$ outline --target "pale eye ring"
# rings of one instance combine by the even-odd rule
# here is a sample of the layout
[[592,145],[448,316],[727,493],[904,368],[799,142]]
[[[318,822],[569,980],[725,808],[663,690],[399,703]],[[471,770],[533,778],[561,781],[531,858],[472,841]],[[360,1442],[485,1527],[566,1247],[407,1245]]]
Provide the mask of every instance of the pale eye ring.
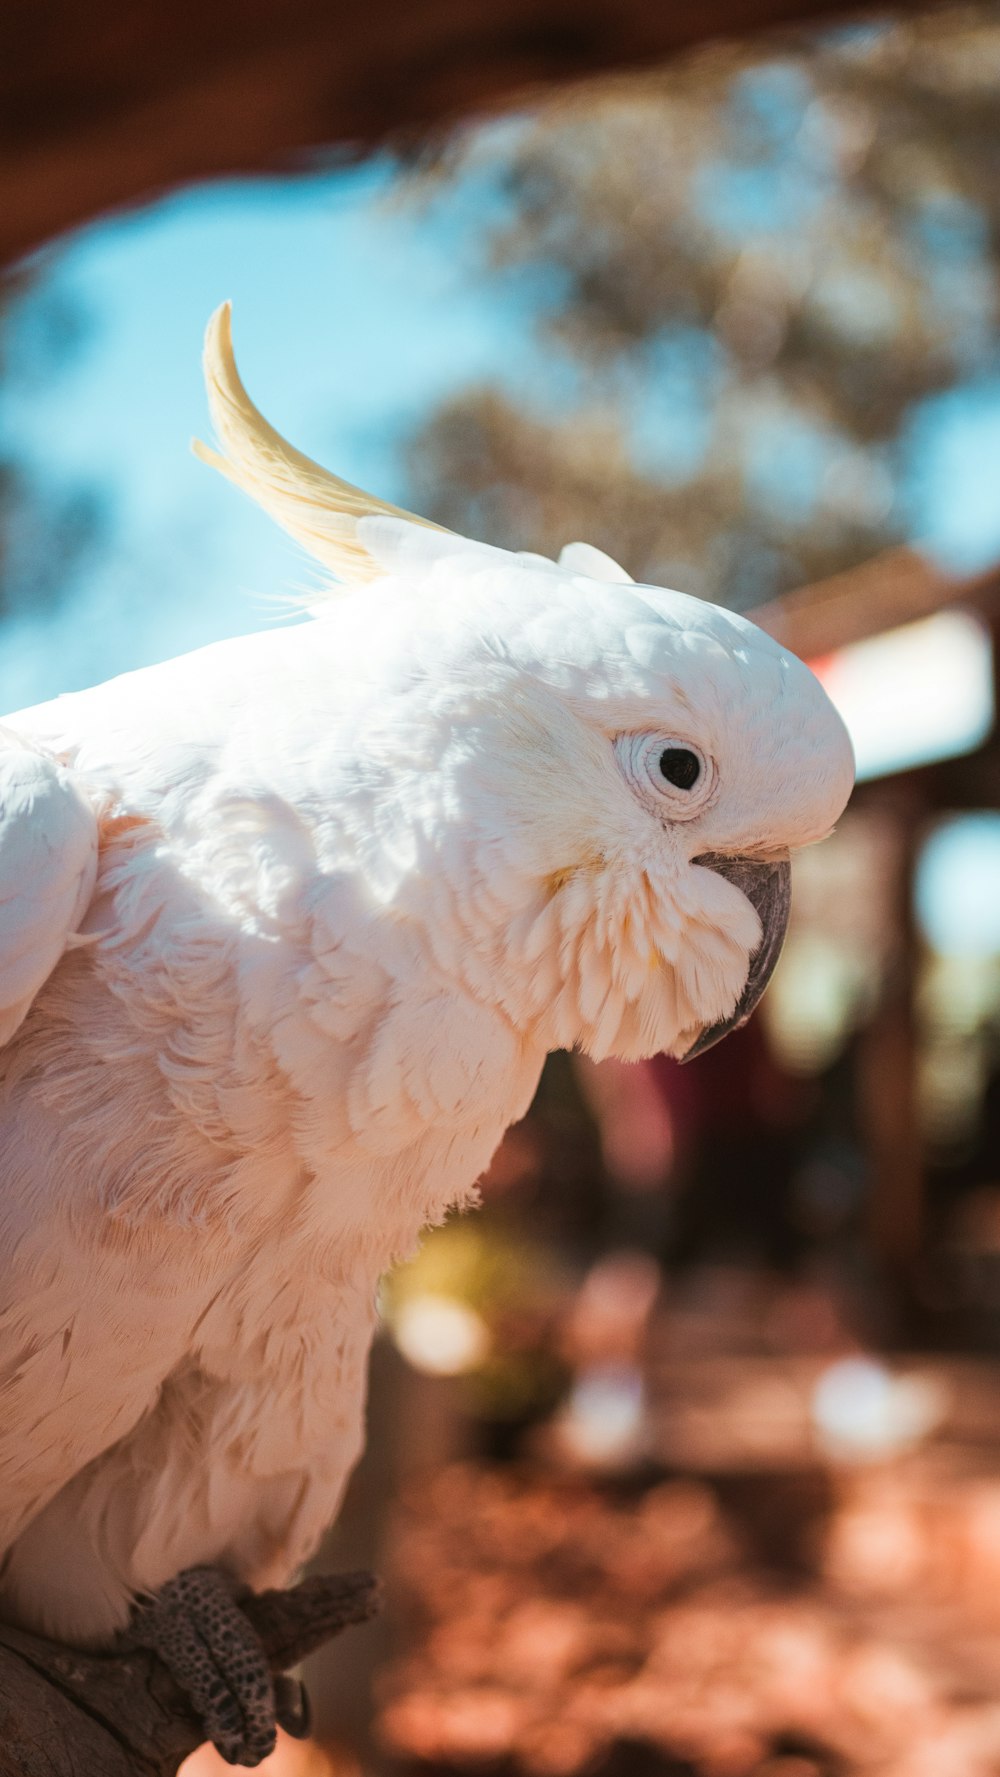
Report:
[[673,820],[690,818],[703,809],[715,790],[716,776],[714,762],[692,740],[667,734],[646,732],[639,734],[618,734],[614,746],[620,768],[631,788],[652,812],[667,813]]

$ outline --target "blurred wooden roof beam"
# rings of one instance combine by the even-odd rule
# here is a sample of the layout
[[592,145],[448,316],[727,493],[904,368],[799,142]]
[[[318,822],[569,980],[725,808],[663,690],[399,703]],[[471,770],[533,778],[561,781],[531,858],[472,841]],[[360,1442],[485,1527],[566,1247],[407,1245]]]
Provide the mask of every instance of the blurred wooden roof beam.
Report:
[[973,576],[954,576],[913,548],[899,547],[881,553],[864,563],[760,606],[749,614],[761,626],[801,657],[814,660],[848,644],[930,615],[948,604],[967,604],[992,618],[1000,601],[1000,564]]
[[[9,0],[0,11],[0,262],[10,262],[59,233],[111,209],[150,198],[182,183],[227,175],[290,171],[331,146],[371,147],[402,131],[420,132],[511,101],[530,89],[605,71],[646,66],[698,44],[816,20],[857,17],[865,8],[830,0],[549,0],[370,0],[363,7],[332,0],[216,0],[208,7],[189,0],[98,0],[84,9],[65,0]],[[915,0],[898,0],[893,10],[919,10]]]

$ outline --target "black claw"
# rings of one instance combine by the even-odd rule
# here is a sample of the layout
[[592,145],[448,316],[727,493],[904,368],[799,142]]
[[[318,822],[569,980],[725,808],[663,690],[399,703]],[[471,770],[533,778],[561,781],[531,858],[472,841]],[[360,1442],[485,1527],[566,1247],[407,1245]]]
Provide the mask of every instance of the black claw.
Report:
[[312,1727],[312,1709],[307,1689],[302,1682],[284,1674],[274,1680],[275,1712],[278,1723],[290,1737],[299,1740],[307,1738]]

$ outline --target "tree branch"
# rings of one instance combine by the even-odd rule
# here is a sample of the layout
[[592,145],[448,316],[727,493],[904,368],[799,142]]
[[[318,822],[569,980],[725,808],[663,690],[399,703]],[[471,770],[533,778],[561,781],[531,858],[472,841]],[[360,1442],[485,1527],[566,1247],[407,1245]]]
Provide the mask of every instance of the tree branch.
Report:
[[[182,1761],[204,1741],[204,1733],[186,1698],[156,1656],[146,1651],[99,1654],[83,1653],[0,1623],[0,1777],[174,1777]],[[309,1577],[293,1589],[247,1596],[242,1607],[260,1637],[274,1672],[284,1672],[346,1627],[370,1619],[378,1608],[378,1584],[369,1573]]]

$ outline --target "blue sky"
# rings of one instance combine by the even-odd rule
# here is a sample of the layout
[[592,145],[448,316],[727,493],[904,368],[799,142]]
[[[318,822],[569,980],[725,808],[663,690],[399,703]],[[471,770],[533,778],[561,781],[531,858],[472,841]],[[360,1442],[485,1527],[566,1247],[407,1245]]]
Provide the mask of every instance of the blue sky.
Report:
[[917,916],[924,938],[935,948],[946,955],[971,957],[1000,953],[1000,816],[992,811],[958,817],[942,823],[925,844],[916,883]]
[[[388,157],[291,180],[234,182],[186,191],[142,211],[101,222],[60,243],[38,265],[39,280],[22,303],[11,372],[0,403],[0,440],[59,484],[92,484],[106,505],[107,531],[56,609],[6,625],[0,659],[0,708],[13,708],[278,617],[273,595],[309,582],[309,565],[265,518],[189,455],[190,435],[207,427],[199,359],[204,322],[221,299],[233,298],[238,356],[251,392],[269,417],[303,449],[391,499],[407,499],[401,445],[443,397],[477,379],[513,388],[537,409],[578,395],[551,348],[540,346],[533,325],[554,291],[537,276],[491,271],[482,244],[504,201],[481,151],[473,171],[422,206],[392,200],[395,169]],[[900,442],[909,533],[963,572],[1000,556],[1000,369],[922,404]],[[675,328],[650,345],[630,401],[637,464],[669,482],[695,472],[704,450],[706,417],[720,373],[717,345],[696,330]],[[32,330],[52,303],[81,317],[80,347],[48,377],[32,374]],[[802,107],[802,93],[761,77],[736,99],[758,110],[786,186],[787,144],[776,121]],[[725,226],[754,234],[756,209],[716,172],[726,196]],[[758,453],[787,504],[797,486],[781,453],[761,434]],[[803,524],[823,465],[797,441],[792,452],[804,489]],[[827,177],[820,156],[800,169],[809,191]]]
[[242,182],[196,189],[127,217],[109,220],[73,236],[45,257],[18,319],[28,362],[31,332],[44,305],[57,303],[82,319],[82,344],[49,379],[17,374],[17,353],[0,412],[0,431],[21,456],[58,482],[93,484],[108,502],[106,540],[74,581],[72,595],[54,612],[6,626],[0,668],[0,707],[12,708],[258,624],[272,615],[272,595],[309,581],[309,566],[272,524],[189,454],[190,437],[208,428],[199,360],[205,321],[221,299],[232,298],[237,349],[245,378],[261,408],[299,447],[392,500],[405,496],[400,443],[442,397],[478,377],[526,378],[532,357],[530,318],[539,298],[532,279],[484,273],[474,248],[499,201],[486,180],[471,179],[424,207],[391,205],[392,166],[385,160],[297,180]]

